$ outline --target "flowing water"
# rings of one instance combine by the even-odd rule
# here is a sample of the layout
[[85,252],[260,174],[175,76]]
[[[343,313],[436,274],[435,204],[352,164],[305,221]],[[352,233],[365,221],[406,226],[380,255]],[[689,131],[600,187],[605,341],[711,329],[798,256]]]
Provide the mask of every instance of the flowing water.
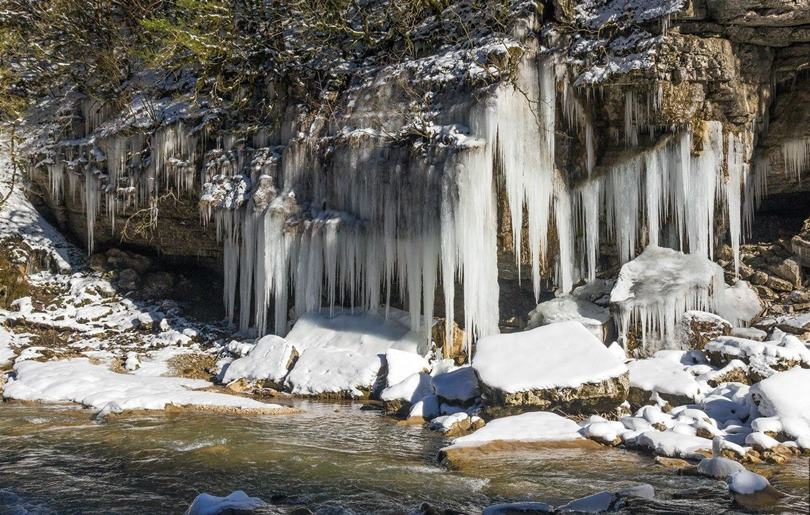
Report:
[[[631,512],[709,514],[729,512],[733,508],[723,483],[682,475],[654,464],[651,458],[619,449],[590,450],[562,449],[490,455],[458,470],[449,470],[437,461],[438,450],[447,442],[440,435],[417,426],[404,426],[358,404],[296,403],[303,411],[294,415],[251,417],[198,413],[157,413],[120,416],[99,424],[89,411],[70,406],[7,402],[0,405],[0,513],[182,513],[200,491],[223,495],[239,489],[273,503],[283,512],[305,509],[320,513],[404,513],[418,511],[424,502],[440,509],[474,513],[497,501],[536,500],[557,504],[603,490],[613,490],[642,482],[654,485],[658,500],[637,502]],[[808,459],[794,459],[788,467],[765,469],[775,487],[789,494],[774,511],[808,513]]]

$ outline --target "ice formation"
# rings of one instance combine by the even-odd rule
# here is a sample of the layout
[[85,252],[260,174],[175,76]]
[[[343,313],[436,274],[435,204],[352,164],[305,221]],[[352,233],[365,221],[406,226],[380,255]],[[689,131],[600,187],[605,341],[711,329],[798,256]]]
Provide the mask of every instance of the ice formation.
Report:
[[715,311],[718,297],[723,293],[725,285],[722,267],[699,255],[682,253],[675,250],[651,245],[637,258],[623,266],[611,295],[611,301],[617,308],[617,325],[622,336],[626,336],[632,323],[640,325],[642,342],[646,343],[650,337],[657,337],[666,347],[677,340],[677,324],[682,314],[690,310]]
[[801,182],[801,174],[810,164],[810,137],[806,138],[797,138],[786,141],[782,145],[782,154],[784,162],[786,175],[792,176]]
[[[158,201],[165,190],[181,196],[195,185],[201,189],[200,211],[203,222],[214,220],[223,249],[226,315],[245,332],[286,334],[289,322],[307,313],[342,306],[375,313],[388,312],[390,304],[402,304],[410,312],[409,328],[427,340],[432,326],[437,288],[441,287],[445,317],[452,320],[458,300],[462,301],[466,341],[498,333],[498,270],[496,185],[502,184],[508,206],[516,262],[530,261],[534,296],[541,294],[541,269],[553,269],[558,290],[568,293],[579,280],[596,278],[601,240],[616,246],[621,264],[631,261],[647,244],[668,246],[712,259],[717,215],[726,214],[737,265],[741,237],[765,188],[757,168],[751,181],[744,141],[731,133],[725,137],[720,122],[705,122],[699,154],[693,155],[692,128],[684,127],[651,146],[641,146],[639,130],[655,135],[654,118],[661,104],[661,91],[626,93],[625,143],[639,148],[632,157],[597,170],[595,134],[590,114],[555,58],[529,51],[520,63],[514,83],[502,83],[468,115],[469,132],[455,134],[453,142],[418,152],[379,145],[379,134],[370,129],[344,130],[327,138],[294,136],[285,147],[250,148],[231,135],[220,137],[215,148],[202,156],[207,133],[175,120],[157,127],[150,136],[108,136],[103,127],[112,112],[85,102],[86,141],[45,162],[53,199],[76,194],[83,179],[89,251],[94,249],[94,228],[102,203],[115,230],[115,215],[132,206],[146,210],[149,224],[156,223]],[[555,166],[556,103],[560,90],[563,118],[584,139],[586,176],[576,185]],[[266,130],[254,136],[253,145],[268,144]],[[456,282],[462,285],[463,299],[456,298]],[[99,167],[76,165],[87,160]]]

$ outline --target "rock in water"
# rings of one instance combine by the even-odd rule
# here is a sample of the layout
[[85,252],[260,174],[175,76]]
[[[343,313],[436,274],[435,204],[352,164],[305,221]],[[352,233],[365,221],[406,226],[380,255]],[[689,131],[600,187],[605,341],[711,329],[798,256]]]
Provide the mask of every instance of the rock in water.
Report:
[[622,360],[609,350],[579,322],[569,321],[549,325],[523,332],[485,337],[478,342],[472,365],[479,377],[488,413],[518,413],[523,411],[556,409],[581,413],[609,411],[626,400],[629,386],[628,371]]
[[758,474],[747,470],[743,470],[733,475],[727,479],[729,489],[736,504],[748,509],[757,510],[765,508],[774,504],[785,495],[772,487],[766,478]]
[[216,515],[249,513],[261,508],[268,507],[267,503],[256,497],[249,497],[244,491],[235,491],[227,496],[220,497],[205,493],[198,495],[185,513],[185,515]]
[[225,371],[222,381],[225,385],[239,379],[244,379],[248,382],[255,382],[260,381],[272,383],[268,386],[278,389],[283,382],[298,355],[297,351],[293,345],[279,336],[269,335],[260,339],[247,355],[233,361]]

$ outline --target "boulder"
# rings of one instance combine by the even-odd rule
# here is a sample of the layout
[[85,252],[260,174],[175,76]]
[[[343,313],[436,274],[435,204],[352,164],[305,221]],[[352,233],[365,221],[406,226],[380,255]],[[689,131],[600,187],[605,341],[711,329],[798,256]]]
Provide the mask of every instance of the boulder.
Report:
[[628,363],[629,373],[629,390],[628,399],[632,405],[641,406],[646,405],[655,394],[673,405],[680,405],[694,402],[700,391],[699,384],[683,364],[666,357],[656,357],[649,359],[636,360]]
[[268,335],[261,338],[249,352],[243,357],[236,359],[227,366],[222,377],[222,383],[229,384],[243,378],[247,383],[261,383],[261,386],[280,389],[288,373],[298,358],[298,352],[293,345],[282,338],[274,335]]
[[732,324],[719,316],[711,313],[700,311],[692,310],[684,313],[681,318],[680,327],[681,344],[683,348],[702,350],[707,342],[712,340],[720,336],[729,335],[732,329]]
[[626,400],[629,384],[628,372],[623,360],[610,351],[587,329],[580,322],[568,321],[540,327],[529,331],[485,337],[478,342],[472,365],[480,379],[487,412],[494,415],[519,413],[525,411],[556,409],[582,413],[610,411]]
[[798,262],[793,259],[786,259],[771,268],[773,274],[784,280],[788,281],[794,288],[799,288],[802,284],[802,277],[801,268]]

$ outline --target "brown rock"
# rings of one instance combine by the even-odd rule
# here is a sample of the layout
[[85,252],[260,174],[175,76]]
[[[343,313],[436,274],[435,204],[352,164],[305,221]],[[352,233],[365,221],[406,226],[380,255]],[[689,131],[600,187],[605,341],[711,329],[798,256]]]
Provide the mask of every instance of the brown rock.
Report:
[[732,328],[731,323],[716,315],[710,313],[698,311],[687,311],[681,318],[680,332],[682,345],[686,348],[702,350],[708,342],[720,336],[730,335]]
[[767,282],[769,277],[766,273],[759,270],[750,275],[749,282],[753,285],[765,285]]
[[788,292],[793,290],[793,284],[786,280],[779,278],[775,276],[770,276],[767,281],[766,285],[773,290],[778,291],[784,292]]
[[437,347],[442,348],[442,357],[453,359],[456,364],[461,365],[467,361],[467,353],[463,342],[464,332],[455,321],[453,321],[452,340],[449,344],[446,340],[446,320],[443,318],[438,318],[432,329],[432,337]]
[[584,414],[603,413],[613,410],[627,399],[629,390],[629,372],[597,383],[586,383],[576,387],[552,388],[526,391],[511,393],[492,388],[482,383],[481,387],[484,400],[486,413],[491,416],[496,417],[519,414],[527,411],[548,410],[560,410],[566,413],[577,413]]
[[786,259],[771,268],[771,269],[774,274],[780,278],[789,282],[794,287],[801,287],[802,279],[801,266],[793,259]]

